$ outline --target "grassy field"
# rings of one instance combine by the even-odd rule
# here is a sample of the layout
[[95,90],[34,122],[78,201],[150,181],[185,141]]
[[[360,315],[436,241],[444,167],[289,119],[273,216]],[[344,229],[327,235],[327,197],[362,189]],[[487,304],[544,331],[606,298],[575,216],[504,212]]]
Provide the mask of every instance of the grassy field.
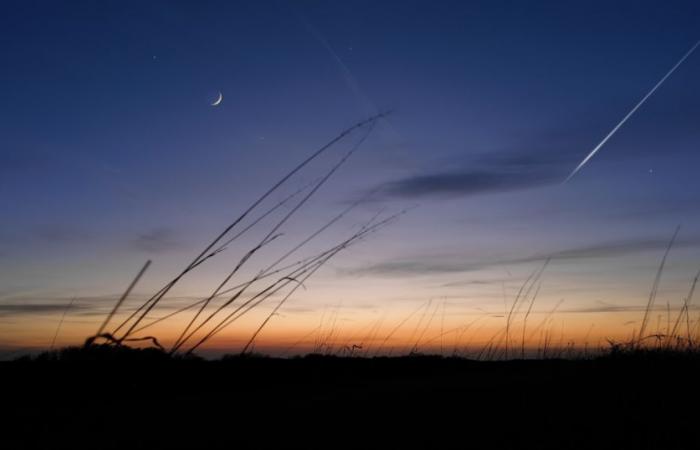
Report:
[[169,356],[159,351],[96,346],[86,349],[69,349],[1,364],[5,412],[3,438],[10,448],[458,448],[622,448],[651,449],[698,448],[700,441],[694,410],[700,399],[695,381],[700,373],[700,355],[693,353],[662,351],[616,351],[593,359],[563,360],[475,361],[465,359],[419,356],[389,358],[342,358],[316,355],[287,359],[247,356],[227,357],[214,361]]

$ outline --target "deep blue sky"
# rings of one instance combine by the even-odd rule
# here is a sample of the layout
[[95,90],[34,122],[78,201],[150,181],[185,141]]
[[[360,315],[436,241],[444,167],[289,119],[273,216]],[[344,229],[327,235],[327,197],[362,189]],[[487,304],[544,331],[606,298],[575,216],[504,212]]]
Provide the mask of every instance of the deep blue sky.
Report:
[[[697,175],[700,159],[700,53],[691,56],[571,182],[560,182],[626,113],[700,37],[700,3],[692,1],[488,2],[381,1],[353,2],[20,2],[4,2],[0,8],[0,297],[8,333],[26,322],[29,312],[43,318],[68,298],[109,295],[119,292],[146,258],[156,261],[142,292],[158,285],[284,171],[346,127],[378,110],[393,109],[362,149],[288,230],[288,237],[324,221],[367,190],[380,187],[374,201],[355,212],[357,221],[385,206],[390,212],[415,203],[421,205],[389,230],[334,262],[319,278],[319,288],[299,300],[310,312],[339,301],[378,312],[385,308],[409,309],[432,295],[454,298],[455,308],[502,308],[501,284],[512,290],[544,255],[560,255],[549,278],[551,301],[567,297],[572,310],[610,304],[642,305],[663,247],[677,224],[683,225],[663,301],[677,302],[700,261],[700,179]],[[215,271],[183,289],[183,295],[199,295],[220,273]],[[220,90],[225,97],[219,108],[209,106]],[[351,223],[326,237],[329,243],[346,231]],[[296,180],[292,188],[316,177],[318,171]]]

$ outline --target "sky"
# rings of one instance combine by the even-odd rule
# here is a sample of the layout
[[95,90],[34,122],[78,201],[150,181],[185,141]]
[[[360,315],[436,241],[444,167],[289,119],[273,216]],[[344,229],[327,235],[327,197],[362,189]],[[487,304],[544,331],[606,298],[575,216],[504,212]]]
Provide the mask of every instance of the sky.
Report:
[[[320,178],[354,145],[358,149],[279,231],[284,234],[255,254],[235,278],[242,283],[350,205],[358,204],[288,261],[334,246],[375,216],[382,218],[409,209],[393,223],[334,256],[270,317],[281,296],[275,296],[207,342],[202,351],[223,352],[239,350],[266,317],[271,319],[254,343],[262,351],[310,350],[324,342],[338,349],[353,344],[375,349],[398,326],[383,348],[417,348],[446,353],[460,346],[478,348],[501,340],[505,319],[523,283],[550,258],[535,290],[527,345],[539,347],[544,339],[580,345],[626,339],[639,327],[659,263],[676,227],[680,225],[659,286],[650,329],[664,329],[674,319],[700,266],[700,152],[700,53],[690,55],[581,170],[564,184],[567,175],[700,38],[700,4],[692,1],[547,2],[465,1],[80,2],[4,1],[0,21],[0,346],[4,355],[79,343],[95,331],[146,260],[153,262],[112,323],[111,328],[178,273],[235,218],[288,171],[343,130],[379,112],[391,112],[372,127],[354,131],[286,182],[250,218]],[[224,251],[188,275],[149,313],[148,321],[210,295],[219,282],[291,206],[287,204]],[[150,329],[162,342],[171,344],[192,315],[188,311]],[[514,318],[520,331],[527,320],[519,307]],[[691,307],[691,323],[698,323],[698,311]]]

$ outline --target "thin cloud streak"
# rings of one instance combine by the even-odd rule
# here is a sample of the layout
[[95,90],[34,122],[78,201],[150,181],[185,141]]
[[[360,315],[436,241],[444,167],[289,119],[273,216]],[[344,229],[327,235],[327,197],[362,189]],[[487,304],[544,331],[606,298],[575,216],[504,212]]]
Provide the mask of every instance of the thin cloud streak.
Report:
[[[599,306],[576,308],[558,310],[558,313],[581,314],[594,313],[622,313],[635,312],[633,313],[643,312],[647,309],[645,305],[634,305],[624,306],[606,305],[604,306]],[[656,305],[649,310],[654,311],[662,311],[666,313],[667,309],[666,305]],[[694,311],[696,310],[700,310],[700,306],[694,305],[689,305],[689,309]],[[540,313],[544,313],[547,311],[540,311]]]
[[[636,239],[620,240],[594,245],[568,249],[545,254],[534,255],[526,257],[479,262],[468,262],[469,252],[465,251],[463,255],[434,255],[427,257],[412,259],[386,261],[367,267],[343,270],[344,274],[358,276],[373,276],[396,277],[442,274],[476,271],[496,266],[520,264],[541,261],[550,257],[553,261],[560,260],[576,260],[613,257],[665,249],[668,244],[667,239],[659,238],[642,238]],[[678,240],[674,245],[675,248],[687,248],[700,246],[700,236]]]
[[419,175],[405,178],[385,184],[381,190],[385,196],[397,198],[421,198],[429,196],[446,197],[467,196],[472,195],[513,191],[554,184],[556,177],[554,173],[542,171],[533,171],[522,173],[504,171],[468,170],[461,171],[437,173],[426,175]]
[[164,227],[156,228],[140,235],[130,243],[136,249],[148,253],[162,253],[180,249],[183,245],[177,238],[177,233],[172,229]]
[[447,198],[516,191],[550,185],[558,184],[572,156],[568,150],[570,145],[557,136],[534,136],[526,143],[519,142],[517,148],[505,149],[499,152],[482,153],[470,156],[468,160],[450,164],[452,168],[424,172],[406,176],[402,178],[384,183],[377,187],[377,199],[413,199],[433,197],[440,198]]

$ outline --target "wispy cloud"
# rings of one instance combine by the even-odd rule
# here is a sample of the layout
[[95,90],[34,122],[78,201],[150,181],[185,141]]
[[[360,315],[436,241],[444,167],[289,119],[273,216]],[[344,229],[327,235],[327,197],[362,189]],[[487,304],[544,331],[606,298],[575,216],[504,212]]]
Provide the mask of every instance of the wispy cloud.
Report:
[[409,199],[429,197],[429,196],[444,197],[466,196],[471,195],[519,190],[552,184],[558,179],[554,172],[537,169],[524,171],[479,169],[475,170],[454,171],[411,176],[387,183],[381,187],[380,192],[388,197]]
[[[69,315],[76,316],[105,316],[113,307],[121,294],[110,294],[99,296],[81,296],[72,301],[70,297],[43,295],[31,293],[3,298],[0,302],[0,317],[9,318],[23,316],[36,316],[62,314],[70,304]],[[206,294],[199,296],[185,296],[169,297],[149,315],[149,320],[190,305],[204,298]],[[131,294],[124,306],[120,310],[121,314],[135,310],[143,301],[150,298],[150,294]],[[241,296],[243,300],[254,296],[259,292],[251,291]],[[276,293],[273,297],[283,294]]]
[[571,143],[566,141],[558,134],[548,134],[519,140],[513,146],[489,152],[471,153],[468,158],[462,157],[460,161],[453,161],[446,166],[413,174],[379,185],[379,196],[386,198],[410,199],[434,197],[454,197],[513,191],[549,185],[562,181],[568,168],[576,157],[577,153],[571,150]]
[[[49,315],[65,311],[68,306],[69,302],[64,303],[28,303],[22,304],[16,303],[4,304],[0,304],[0,316],[34,315]],[[70,308],[76,311],[80,310],[89,309],[84,306],[74,305]]]
[[183,247],[183,244],[178,235],[174,230],[166,227],[158,227],[140,235],[132,241],[132,246],[137,249],[149,253],[162,253],[179,249]]
[[[617,313],[636,312],[640,313],[645,311],[648,308],[643,304],[638,305],[604,305],[587,307],[564,309],[557,310],[560,313]],[[664,305],[657,305],[651,308],[651,310],[656,311],[661,311],[666,312],[668,308]],[[689,310],[699,310],[700,306],[694,305],[689,305]],[[676,311],[671,312],[676,314]],[[540,312],[546,312],[545,310]]]
[[[572,259],[595,258],[618,256],[647,251],[662,250],[668,246],[669,237],[659,237],[657,238],[646,238],[628,239],[613,241],[609,241],[605,243],[564,250],[552,253],[550,256],[554,259]],[[700,238],[696,237],[688,237],[690,238],[679,239],[674,243],[674,247],[688,248],[700,245]],[[523,262],[534,261],[536,258],[523,259]]]
[[479,279],[459,281],[451,282],[440,285],[443,287],[452,287],[469,286],[480,285],[484,286],[493,285],[498,285],[509,282],[512,282],[515,278],[502,278],[498,279]]
[[72,225],[62,224],[43,224],[35,227],[31,232],[34,237],[50,242],[71,242],[82,241],[91,237],[90,233],[82,229]]
[[[517,258],[508,258],[486,261],[469,261],[469,252],[435,255],[385,261],[370,266],[344,270],[345,274],[360,276],[372,276],[395,277],[442,274],[476,271],[496,266],[519,264],[541,261],[547,258],[554,260],[570,260],[615,257],[650,251],[662,251],[668,244],[668,237],[658,238],[642,238],[611,241],[603,243],[538,254]],[[673,247],[695,247],[700,245],[700,237],[690,237],[677,240]]]
[[62,314],[68,307],[71,315],[84,316],[105,315],[120,295],[116,294],[100,296],[78,297],[73,300],[72,297],[60,296],[42,295],[38,293],[26,292],[28,293],[3,298],[0,304],[0,317],[38,316],[47,315]]

